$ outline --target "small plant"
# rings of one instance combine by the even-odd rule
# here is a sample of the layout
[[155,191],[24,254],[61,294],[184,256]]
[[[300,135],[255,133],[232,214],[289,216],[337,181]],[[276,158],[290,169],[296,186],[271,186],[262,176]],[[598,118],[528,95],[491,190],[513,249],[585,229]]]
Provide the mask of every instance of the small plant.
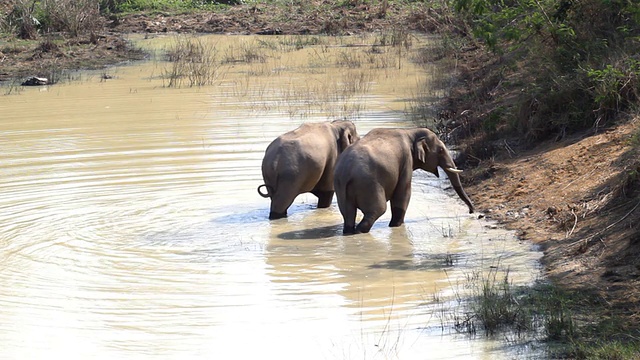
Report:
[[24,89],[17,80],[10,83],[10,84],[3,86],[4,90],[4,95],[20,94]]
[[528,315],[518,300],[518,293],[509,278],[509,273],[508,269],[500,274],[497,266],[491,268],[487,274],[481,277],[477,288],[474,289],[474,295],[476,299],[472,304],[472,310],[475,315],[475,320],[480,323],[487,334],[492,335],[503,328],[513,329],[518,333],[531,328],[530,321],[527,316]]
[[238,47],[230,46],[225,50],[222,61],[224,63],[253,63],[258,62],[263,63],[267,61],[267,56],[264,52],[264,42],[253,41],[249,42],[241,42]]
[[382,46],[400,47],[409,48],[412,46],[412,38],[407,28],[399,26],[395,26],[389,30],[383,31],[376,41],[376,43]]
[[609,64],[604,69],[591,69],[587,71],[587,75],[594,83],[593,91],[594,95],[594,100],[600,109],[618,109],[621,100],[620,89],[625,76],[623,72]]
[[444,261],[444,266],[449,267],[453,266],[455,263],[455,257],[453,254],[449,253],[448,252],[445,256]]
[[220,71],[221,65],[217,60],[217,50],[213,44],[206,43],[196,37],[177,37],[173,46],[167,50],[167,56],[170,63],[169,67],[165,69],[163,78],[168,81],[167,87],[180,87],[183,83],[189,87],[198,86],[210,85],[214,84],[221,75]]
[[362,66],[362,60],[360,55],[350,50],[346,50],[340,52],[337,56],[337,58],[335,63],[337,66],[351,68],[358,68]]
[[47,32],[65,32],[75,37],[84,32],[90,32],[98,28],[101,23],[99,4],[97,0],[41,0],[36,16],[39,20],[42,28]]
[[640,98],[640,60],[629,58],[619,67],[609,64],[600,69],[590,69],[586,71],[588,77],[591,82],[590,91],[592,95],[595,107],[600,116],[607,116],[611,113],[615,113],[628,107],[634,101]]
[[638,127],[631,136],[629,140],[629,144],[634,147],[640,147],[640,127]]
[[349,96],[353,94],[364,94],[368,92],[374,79],[374,74],[369,71],[349,71],[344,74],[341,88],[342,92],[345,96]]

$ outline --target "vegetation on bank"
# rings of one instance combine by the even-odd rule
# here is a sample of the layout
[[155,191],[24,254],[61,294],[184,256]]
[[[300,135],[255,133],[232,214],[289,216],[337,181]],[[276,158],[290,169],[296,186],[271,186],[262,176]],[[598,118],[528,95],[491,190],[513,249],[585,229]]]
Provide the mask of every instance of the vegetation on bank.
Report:
[[[440,132],[463,146],[467,164],[479,178],[490,176],[494,157],[511,157],[521,150],[534,148],[537,144],[569,138],[576,134],[595,133],[616,123],[640,118],[640,2],[636,0],[534,0],[512,1],[488,0],[452,0],[442,7],[440,22],[450,24],[441,34],[444,41],[442,58],[456,60],[451,64],[463,67],[460,80],[465,86],[455,88],[449,95],[439,123]],[[615,309],[612,304],[616,299],[581,288],[571,290],[545,285],[523,290],[511,287],[505,279],[482,279],[470,312],[460,320],[461,327],[482,328],[491,333],[502,327],[516,332],[536,325],[536,319],[543,319],[544,339],[553,346],[554,356],[584,359],[635,359],[640,357],[640,341],[637,325],[632,319],[633,309]],[[631,150],[622,157],[610,160],[623,164],[621,172],[597,194],[584,194],[585,199],[606,195],[607,201],[590,214],[571,208],[567,236],[571,236],[578,221],[605,215],[616,220],[608,225],[604,219],[593,231],[600,234],[600,241],[608,242],[604,230],[616,231],[620,239],[630,239],[625,252],[636,254],[640,216],[637,210],[640,199],[640,160],[631,153],[640,153],[640,128],[636,128],[635,134],[627,140]],[[580,166],[590,166],[586,153],[585,162]],[[614,263],[627,255],[619,254]],[[585,244],[584,253],[591,244]],[[599,256],[600,263],[607,260]]]
[[477,0],[452,0],[448,4],[456,19],[455,26],[469,42],[484,46],[488,51],[483,54],[485,63],[491,65],[473,81],[473,91],[467,94],[469,104],[476,104],[472,110],[477,114],[459,129],[467,136],[478,136],[479,132],[492,139],[515,135],[525,140],[536,141],[552,138],[559,139],[575,131],[604,126],[630,112],[635,112],[640,94],[640,4],[638,0],[537,0],[515,1]]
[[461,293],[469,293],[469,297],[456,293],[456,297],[461,304],[452,309],[444,309],[442,323],[451,324],[456,331],[474,336],[501,336],[515,344],[525,342],[538,341],[545,344],[545,351],[549,358],[592,359],[637,359],[640,354],[640,342],[634,334],[638,333],[624,316],[612,315],[602,316],[608,313],[608,304],[597,296],[577,290],[564,289],[545,281],[539,281],[531,285],[514,285],[507,269],[498,265],[485,270],[479,270],[468,274]]
[[71,36],[76,36],[81,33],[88,33],[97,31],[105,25],[104,17],[120,13],[140,11],[170,11],[174,12],[183,11],[210,10],[222,9],[226,6],[239,4],[241,0],[84,0],[8,0],[4,5],[0,5],[0,31],[15,34],[24,39],[36,39],[39,35],[60,32],[64,32]]

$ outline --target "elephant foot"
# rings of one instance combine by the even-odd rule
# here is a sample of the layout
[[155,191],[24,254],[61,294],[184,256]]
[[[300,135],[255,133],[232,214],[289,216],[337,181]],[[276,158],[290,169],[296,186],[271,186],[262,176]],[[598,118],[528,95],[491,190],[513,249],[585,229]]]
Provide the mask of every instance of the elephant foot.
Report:
[[392,217],[390,223],[389,222],[389,227],[397,227],[401,226],[404,222],[404,217],[406,212],[405,209],[394,207],[392,207]]
[[364,220],[360,222],[356,228],[356,231],[362,233],[368,233],[373,225],[374,224]]
[[272,220],[280,219],[281,218],[286,218],[287,216],[286,210],[284,213],[280,213],[272,211],[271,211],[269,215],[269,219]]
[[312,193],[318,197],[318,202],[317,207],[320,208],[326,208],[330,207],[331,204],[333,199],[334,191],[315,191]]
[[343,235],[352,235],[356,233],[356,229],[354,225],[349,226],[345,225],[343,228]]

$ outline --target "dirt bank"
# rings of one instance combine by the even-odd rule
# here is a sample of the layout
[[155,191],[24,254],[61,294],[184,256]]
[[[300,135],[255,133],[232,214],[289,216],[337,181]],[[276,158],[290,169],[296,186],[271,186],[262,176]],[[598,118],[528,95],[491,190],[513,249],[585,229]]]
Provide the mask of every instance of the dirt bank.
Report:
[[[517,231],[520,237],[542,246],[545,254],[543,260],[547,275],[558,285],[590,296],[604,317],[611,315],[624,319],[624,326],[639,328],[640,265],[640,117],[636,114],[624,114],[617,122],[604,124],[600,127],[541,143],[528,143],[520,138],[481,140],[478,147],[478,138],[459,140],[462,149],[472,144],[475,149],[487,147],[485,159],[466,159],[470,165],[464,175],[466,189],[478,208],[486,217]],[[452,92],[457,95],[449,100],[446,112],[450,118],[460,122],[477,123],[493,109],[514,97],[495,90],[478,88],[479,80],[500,67],[483,60],[478,51],[473,50],[458,58],[459,82]],[[470,102],[480,97],[497,100],[479,104]],[[483,91],[496,93],[478,94]]]
[[544,263],[549,274],[553,279],[570,288],[594,292],[613,305],[612,311],[626,311],[635,318],[638,313],[638,297],[640,293],[640,265],[638,258],[640,247],[640,216],[637,175],[640,171],[638,160],[640,152],[633,140],[637,133],[639,118],[630,122],[604,129],[595,134],[590,131],[560,142],[547,143],[530,150],[520,151],[511,147],[496,159],[482,162],[480,167],[471,171],[477,178],[467,187],[467,191],[487,217],[499,221],[509,228],[517,230],[520,236],[542,246],[545,251]]

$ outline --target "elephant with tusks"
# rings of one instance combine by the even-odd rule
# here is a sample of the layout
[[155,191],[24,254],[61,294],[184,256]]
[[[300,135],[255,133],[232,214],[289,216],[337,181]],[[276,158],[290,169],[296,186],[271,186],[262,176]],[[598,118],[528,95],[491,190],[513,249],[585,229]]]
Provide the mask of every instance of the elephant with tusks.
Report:
[[[444,143],[431,131],[425,128],[403,129],[378,129],[372,130],[356,143],[344,151],[337,161],[334,176],[334,186],[340,211],[344,220],[343,234],[350,234],[358,232],[365,233],[369,232],[375,221],[387,211],[387,201],[390,201],[392,216],[389,226],[396,227],[404,223],[404,219],[411,195],[411,183],[413,170],[422,169],[439,176],[437,167],[441,167],[445,172],[458,196],[468,207],[470,213],[474,213],[474,206],[462,187],[458,170]],[[361,210],[364,216],[357,226],[355,224],[357,209]]]

